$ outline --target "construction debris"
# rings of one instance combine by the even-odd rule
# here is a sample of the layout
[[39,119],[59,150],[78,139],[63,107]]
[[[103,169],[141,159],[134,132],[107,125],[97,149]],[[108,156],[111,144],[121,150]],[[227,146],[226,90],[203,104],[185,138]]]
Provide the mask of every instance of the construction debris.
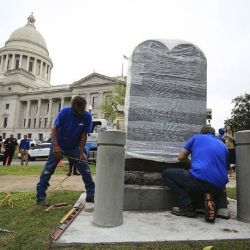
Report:
[[13,201],[11,193],[7,193],[5,197],[5,198],[0,201],[0,207],[5,201],[9,206],[9,207],[13,208]]
[[13,233],[15,231],[11,231],[6,229],[0,228],[0,232]]
[[53,205],[52,205],[45,209],[46,212],[52,209],[53,208],[59,208],[67,206],[69,206],[69,204],[65,203],[58,203]]
[[74,207],[60,220],[61,225],[53,231],[52,236],[51,234],[52,239],[57,240],[65,230],[71,223],[81,211],[84,207],[84,205],[85,204],[81,203],[76,207]]

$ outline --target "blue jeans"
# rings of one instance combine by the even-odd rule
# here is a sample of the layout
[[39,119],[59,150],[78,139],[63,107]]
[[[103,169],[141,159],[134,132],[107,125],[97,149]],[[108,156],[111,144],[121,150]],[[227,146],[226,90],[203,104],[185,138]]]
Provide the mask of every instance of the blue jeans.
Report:
[[[37,201],[42,201],[46,199],[46,191],[49,186],[49,181],[55,170],[60,159],[56,158],[53,153],[53,148],[51,147],[47,162],[46,163],[44,168],[40,176],[40,179],[37,185]],[[88,163],[87,162],[79,161],[74,159],[70,159],[70,161],[74,164],[81,175],[82,179],[85,184],[85,185],[87,196],[94,196],[95,190],[95,184],[93,181],[89,167]],[[66,149],[63,151],[63,155],[68,156],[79,159],[80,157],[80,151],[79,147],[75,147],[75,148]]]
[[170,168],[164,170],[162,174],[164,180],[166,184],[173,192],[175,196],[178,206],[183,207],[192,204],[190,203],[195,203],[195,200],[199,200],[203,199],[204,192],[209,192],[213,194],[215,203],[218,209],[221,207],[223,196],[224,198],[223,190],[219,189],[215,186],[207,182],[199,180],[195,178],[190,174],[188,170],[184,169],[174,168]]

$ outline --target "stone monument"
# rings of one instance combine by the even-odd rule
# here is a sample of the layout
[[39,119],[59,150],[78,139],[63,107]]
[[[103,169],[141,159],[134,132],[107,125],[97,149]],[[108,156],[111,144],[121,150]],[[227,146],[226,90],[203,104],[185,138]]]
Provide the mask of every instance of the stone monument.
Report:
[[126,159],[138,159],[156,162],[172,163],[177,162],[178,153],[180,148],[187,139],[194,134],[199,132],[202,126],[206,125],[206,93],[207,89],[206,72],[206,59],[203,53],[199,48],[192,44],[184,41],[172,40],[148,40],[138,45],[135,49],[130,60],[127,84],[125,106],[125,124],[127,137],[126,150]]
[[[149,40],[143,42],[136,47],[130,59],[125,102],[126,156],[125,170],[126,168],[125,183],[130,185],[125,186],[125,196],[124,205],[126,209],[131,208],[131,204],[138,198],[138,186],[141,193],[142,201],[146,201],[147,192],[151,192],[150,199],[155,201],[157,197],[165,197],[165,194],[159,195],[159,190],[156,198],[152,192],[157,192],[149,188],[145,188],[145,185],[152,186],[162,186],[164,184],[160,173],[164,167],[179,165],[177,157],[180,149],[184,142],[195,133],[199,133],[201,128],[206,124],[206,94],[207,88],[206,71],[207,67],[205,55],[198,47],[188,42],[176,40]],[[167,207],[160,200],[158,208]],[[137,195],[133,202],[131,196],[133,192]],[[137,206],[151,208],[147,205],[139,205]],[[151,174],[147,172],[157,172]]]

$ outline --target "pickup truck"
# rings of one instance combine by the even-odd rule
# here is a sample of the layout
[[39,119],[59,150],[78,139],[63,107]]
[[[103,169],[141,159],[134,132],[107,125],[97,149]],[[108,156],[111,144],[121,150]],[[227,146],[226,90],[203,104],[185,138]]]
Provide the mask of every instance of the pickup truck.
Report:
[[97,146],[98,132],[102,130],[107,130],[108,126],[107,121],[104,119],[93,119],[92,124],[93,122],[93,126],[91,132],[88,136],[87,142],[85,147],[87,152],[88,160],[91,161],[96,161]]

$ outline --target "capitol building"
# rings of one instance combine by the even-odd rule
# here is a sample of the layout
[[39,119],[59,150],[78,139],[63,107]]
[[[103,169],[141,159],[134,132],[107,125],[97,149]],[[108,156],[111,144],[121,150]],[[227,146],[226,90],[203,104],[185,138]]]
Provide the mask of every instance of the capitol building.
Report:
[[72,97],[79,95],[85,98],[92,113],[94,118],[103,118],[104,116],[100,105],[105,101],[105,95],[112,92],[114,86],[118,84],[126,84],[124,77],[111,77],[103,75],[97,73],[93,73],[69,85],[59,85],[55,86],[51,85],[50,80],[53,67],[53,63],[50,57],[45,40],[35,27],[35,19],[33,15],[30,15],[25,26],[14,31],[6,42],[4,47],[0,48],[0,134],[6,139],[11,133],[18,139],[22,138],[25,133],[28,137],[41,140],[50,136],[51,128],[55,118],[62,107],[70,105]]

